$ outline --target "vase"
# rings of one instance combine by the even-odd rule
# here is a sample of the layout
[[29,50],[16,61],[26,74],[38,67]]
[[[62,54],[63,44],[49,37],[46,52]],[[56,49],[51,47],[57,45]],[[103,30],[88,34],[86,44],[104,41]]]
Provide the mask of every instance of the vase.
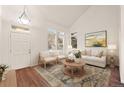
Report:
[[75,61],[75,63],[80,63],[81,62],[81,58],[76,58]]

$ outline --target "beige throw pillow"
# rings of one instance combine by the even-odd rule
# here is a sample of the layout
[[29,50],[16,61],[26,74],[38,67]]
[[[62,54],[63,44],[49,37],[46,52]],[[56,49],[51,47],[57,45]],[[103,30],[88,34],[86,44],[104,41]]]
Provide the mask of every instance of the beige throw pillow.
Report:
[[92,52],[92,56],[96,56],[95,57],[99,54],[99,51],[95,49],[93,49]]
[[99,54],[95,56],[97,57],[100,57],[100,59],[103,55],[103,51],[102,51],[98,53]]
[[91,56],[91,50],[86,50],[86,55]]
[[84,49],[82,52],[81,50],[81,55],[86,55],[86,51]]

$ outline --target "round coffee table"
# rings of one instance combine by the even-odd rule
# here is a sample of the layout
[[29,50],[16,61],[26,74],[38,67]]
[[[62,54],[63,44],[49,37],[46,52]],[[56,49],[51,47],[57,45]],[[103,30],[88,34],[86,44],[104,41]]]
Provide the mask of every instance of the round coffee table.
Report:
[[63,62],[64,66],[64,74],[68,75],[72,77],[79,77],[83,76],[85,72],[84,67],[85,63],[83,62],[78,63],[74,62],[69,62],[65,61]]

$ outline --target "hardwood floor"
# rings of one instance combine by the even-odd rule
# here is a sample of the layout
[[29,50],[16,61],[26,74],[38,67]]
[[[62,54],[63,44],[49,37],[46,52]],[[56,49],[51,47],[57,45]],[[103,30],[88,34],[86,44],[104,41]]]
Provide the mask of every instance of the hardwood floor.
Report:
[[[49,85],[48,82],[36,72],[33,68],[29,67],[28,68],[24,68],[22,69],[16,70],[17,84],[18,87],[50,87],[50,83]],[[111,76],[109,84],[108,88],[109,87],[124,87],[124,84],[121,84],[120,81],[119,68],[117,67],[113,69],[111,69]]]
[[110,87],[124,87],[124,84],[122,84],[121,85],[120,80],[119,67],[114,67],[116,68],[111,68],[111,76],[109,84]]
[[12,70],[7,72],[5,78],[7,79],[0,81],[0,87],[17,87],[16,73],[15,70]]
[[22,69],[16,70],[17,84],[18,87],[49,87],[50,86],[47,82],[47,81],[42,78],[33,68],[29,67],[28,68],[24,68]]

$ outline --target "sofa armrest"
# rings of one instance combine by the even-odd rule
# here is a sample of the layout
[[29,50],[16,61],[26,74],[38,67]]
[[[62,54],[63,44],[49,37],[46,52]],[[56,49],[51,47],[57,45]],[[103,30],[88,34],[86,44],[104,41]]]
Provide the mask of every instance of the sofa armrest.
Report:
[[101,58],[106,65],[107,58],[106,60],[106,56],[102,56]]
[[45,62],[44,57],[41,55],[39,55],[39,63],[37,64],[41,64]]

